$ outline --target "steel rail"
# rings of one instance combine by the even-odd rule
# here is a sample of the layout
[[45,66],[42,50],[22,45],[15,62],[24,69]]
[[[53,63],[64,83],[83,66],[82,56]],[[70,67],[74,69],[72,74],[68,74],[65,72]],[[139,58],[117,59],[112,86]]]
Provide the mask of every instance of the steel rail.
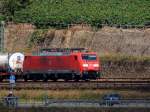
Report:
[[[145,81],[141,82],[142,81],[138,82],[137,81],[133,82],[127,81],[128,82],[113,81],[115,82],[111,81],[104,82],[96,81],[94,82],[50,82],[46,83],[40,82],[25,82],[27,83],[23,82],[19,82],[14,85],[14,89],[49,89],[53,90],[58,89],[141,89],[139,88],[143,89],[147,88],[150,89],[150,82],[143,82]],[[10,89],[10,87],[11,87],[9,83],[0,83],[0,89]]]
[[[141,82],[139,81],[143,82],[141,81],[150,82],[150,78],[98,78],[100,79],[92,80],[88,80],[91,82],[97,82],[95,81],[100,82],[98,81],[102,82],[107,81],[112,82],[110,81],[115,82],[113,81],[120,82],[118,81],[123,82],[128,82],[126,81],[132,82],[136,82],[134,81]],[[42,80],[32,81],[34,80],[28,80],[28,82],[34,82],[32,83],[37,82],[42,82]],[[3,83],[7,83],[10,81],[7,79],[3,80],[5,81],[0,82],[0,84]],[[24,82],[24,80],[23,79],[19,79],[18,78],[17,83]],[[60,79],[56,82],[65,82],[65,81]],[[68,80],[70,81],[66,81],[69,82],[76,82],[73,80]],[[52,80],[48,80],[48,82],[54,82]],[[86,81],[80,80],[80,82],[84,82]]]

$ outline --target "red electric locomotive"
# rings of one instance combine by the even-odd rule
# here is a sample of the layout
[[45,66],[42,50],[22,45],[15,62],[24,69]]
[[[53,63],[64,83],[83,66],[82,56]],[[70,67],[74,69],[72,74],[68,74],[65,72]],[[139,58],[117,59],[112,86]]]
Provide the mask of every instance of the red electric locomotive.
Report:
[[49,79],[56,81],[58,79],[71,80],[75,80],[77,81],[81,79],[86,80],[91,79],[95,79],[99,78],[101,72],[101,68],[99,59],[96,53],[94,52],[90,52],[82,48],[66,49],[60,49],[54,48],[56,49],[42,49],[39,53],[35,55],[31,55],[25,56],[23,64],[23,73],[25,81],[29,80],[30,79],[35,80],[39,80],[43,79],[43,81],[47,81]]

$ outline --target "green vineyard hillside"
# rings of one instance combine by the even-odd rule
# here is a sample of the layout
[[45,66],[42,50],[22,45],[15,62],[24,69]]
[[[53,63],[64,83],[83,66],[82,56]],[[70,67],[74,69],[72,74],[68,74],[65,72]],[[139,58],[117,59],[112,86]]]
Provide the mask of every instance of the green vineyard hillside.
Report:
[[150,1],[148,0],[27,0],[29,3],[24,6],[25,5],[20,5],[21,9],[16,6],[18,8],[13,7],[14,11],[14,12],[11,13],[14,15],[9,15],[9,17],[5,17],[8,16],[7,14],[3,19],[8,19],[10,16],[12,20],[16,22],[31,23],[37,24],[35,25],[39,26],[44,25],[50,26],[51,24],[56,25],[61,23],[65,24],[76,23],[88,23],[94,25],[94,26],[100,24],[105,24],[112,25],[110,24],[124,25],[128,24],[129,25],[144,25],[150,22]]

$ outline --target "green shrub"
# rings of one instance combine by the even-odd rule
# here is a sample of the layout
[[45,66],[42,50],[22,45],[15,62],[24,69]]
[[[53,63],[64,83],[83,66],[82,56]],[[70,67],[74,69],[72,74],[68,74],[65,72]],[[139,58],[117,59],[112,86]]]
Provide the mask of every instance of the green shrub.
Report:
[[0,15],[0,21],[3,21],[5,19],[3,15]]
[[39,29],[40,30],[37,30],[34,32],[32,34],[27,43],[28,43],[28,47],[30,48],[34,45],[39,45],[44,42],[44,37],[46,36],[43,36],[47,33],[44,33],[48,31],[47,30],[43,30]]

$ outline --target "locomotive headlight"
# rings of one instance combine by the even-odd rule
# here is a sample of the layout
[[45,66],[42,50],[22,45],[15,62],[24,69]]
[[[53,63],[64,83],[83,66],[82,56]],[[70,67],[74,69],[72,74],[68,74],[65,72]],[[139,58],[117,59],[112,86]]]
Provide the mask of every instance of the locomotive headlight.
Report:
[[83,64],[83,67],[88,67],[88,64]]
[[93,64],[94,67],[99,67],[99,64]]

